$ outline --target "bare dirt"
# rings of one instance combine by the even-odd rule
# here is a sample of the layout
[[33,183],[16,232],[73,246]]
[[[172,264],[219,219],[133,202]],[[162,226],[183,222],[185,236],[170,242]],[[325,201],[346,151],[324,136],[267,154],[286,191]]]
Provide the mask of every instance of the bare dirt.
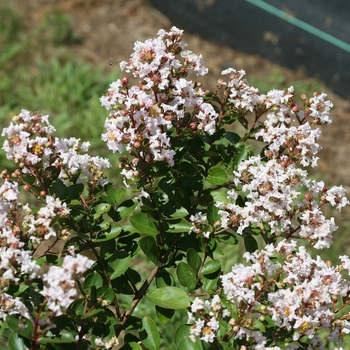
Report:
[[[82,38],[82,43],[71,47],[77,56],[89,59],[92,64],[105,64],[107,68],[119,72],[118,63],[128,58],[132,51],[134,41],[142,41],[154,37],[159,29],[169,29],[173,25],[163,14],[153,7],[145,0],[13,0],[26,15],[28,20],[34,24],[39,23],[47,11],[55,9],[71,14],[74,25],[74,33]],[[347,142],[350,135],[350,124],[348,120],[350,112],[350,102],[346,101],[335,95],[330,91],[325,91],[335,106],[332,112],[333,124],[324,127],[321,142],[323,149],[320,154],[319,170],[330,184],[342,184],[350,191],[350,179],[349,175],[350,167],[349,155],[350,147]],[[202,53],[207,66],[211,72],[202,81],[205,87],[214,88],[221,71],[229,66],[233,66],[237,69],[244,69],[248,75],[258,76],[263,79],[271,74],[277,66],[259,57],[238,52],[228,47],[219,46],[198,37],[185,33],[184,37],[189,49],[196,53]],[[279,67],[286,79],[286,88],[290,82],[307,78],[303,72],[297,72]],[[108,67],[112,61],[114,65]]]

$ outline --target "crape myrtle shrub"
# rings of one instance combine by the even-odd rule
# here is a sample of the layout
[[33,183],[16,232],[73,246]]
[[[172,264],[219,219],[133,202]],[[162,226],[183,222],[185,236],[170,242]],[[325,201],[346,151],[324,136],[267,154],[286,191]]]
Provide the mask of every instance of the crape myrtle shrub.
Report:
[[[324,182],[309,179],[307,168],[317,166],[319,126],[332,122],[329,113],[332,105],[323,93],[302,97],[302,106],[296,104],[293,88],[269,91],[265,96],[245,81],[244,72],[230,68],[223,71],[215,92],[202,89],[200,83],[193,81],[207,72],[201,57],[187,50],[180,30],[174,27],[168,32],[160,29],[157,38],[135,43],[134,52],[128,61],[121,63],[121,69],[137,78],[137,84],[131,85],[127,77],[113,82],[101,102],[109,112],[102,137],[111,151],[122,153],[119,165],[121,182],[114,184],[106,178],[103,170],[111,166],[108,159],[88,156],[89,143],[74,138],[59,139],[47,116],[23,110],[1,134],[6,138],[2,148],[17,167],[13,173],[3,170],[0,203],[0,315],[1,335],[11,349],[160,349],[164,344],[158,328],[161,323],[171,323],[177,310],[187,309],[188,317],[174,333],[173,349],[322,349],[330,346],[341,350],[350,326],[348,318],[350,259],[342,255],[338,266],[310,256],[305,246],[306,241],[317,249],[329,249],[336,227],[333,218],[326,218],[322,211],[323,206],[343,207],[348,204],[343,186],[327,188]],[[244,242],[243,263],[224,270],[222,262],[230,259],[230,249],[239,242]],[[155,308],[156,319],[135,312],[140,303]],[[249,144],[252,140],[261,146],[259,152],[253,152]],[[140,265],[145,256],[152,266],[149,271]],[[131,197],[126,190],[132,183],[135,195]]]

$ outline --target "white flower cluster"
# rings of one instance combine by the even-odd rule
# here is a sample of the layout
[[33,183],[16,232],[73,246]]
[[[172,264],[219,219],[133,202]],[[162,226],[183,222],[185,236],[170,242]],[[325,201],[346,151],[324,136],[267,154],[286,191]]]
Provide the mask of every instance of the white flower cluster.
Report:
[[95,340],[95,344],[99,347],[106,349],[108,349],[107,350],[119,345],[119,341],[117,337],[115,336],[114,335],[111,339],[105,342],[100,338],[98,336]]
[[[318,330],[327,330],[331,333],[329,340],[342,345],[343,335],[350,333],[350,321],[337,315],[337,302],[350,294],[350,281],[342,277],[341,270],[349,270],[350,263],[348,257],[342,257],[342,264],[333,268],[319,257],[313,259],[306,251],[304,247],[297,248],[297,242],[293,240],[288,241],[284,240],[275,247],[268,244],[264,250],[244,254],[245,259],[251,264],[247,266],[240,264],[233,266],[231,272],[221,276],[223,294],[220,299],[217,294],[213,297],[212,301],[196,298],[192,304],[189,323],[196,322],[191,328],[191,338],[194,342],[197,337],[207,342],[212,342],[217,335],[217,327],[213,326],[221,318],[228,318],[232,329],[227,334],[232,333],[233,339],[247,339],[255,349],[279,349],[266,347],[267,340],[262,329],[254,329],[254,320],[270,319],[275,322],[278,328],[293,332],[293,338],[289,348],[298,349],[298,340],[305,336],[311,340],[312,346],[318,346],[322,343],[318,334]],[[208,326],[208,322],[214,315],[216,322],[212,322]],[[195,319],[194,314],[199,314],[199,318]],[[276,260],[276,255],[283,259]]]
[[205,238],[209,238],[210,236],[210,231],[207,231],[203,232],[203,228],[208,228],[208,226],[206,222],[207,218],[206,215],[203,215],[202,212],[199,212],[194,215],[192,215],[190,216],[190,220],[192,225],[190,230],[189,233],[193,232],[197,234],[202,234]]
[[[202,299],[198,298],[195,299],[191,306],[191,312],[188,312],[188,323],[195,322],[190,331],[190,338],[194,343],[197,337],[206,342],[213,342],[216,336],[216,334],[219,328],[219,320],[220,318],[229,316],[230,314],[226,308],[224,308],[218,295],[215,295],[211,301],[203,301]],[[200,314],[202,318],[195,318],[196,313]]]
[[[5,320],[8,315],[18,313],[30,319],[31,318],[21,298],[8,295],[5,291],[10,283],[18,283],[24,278],[29,281],[40,276],[41,272],[40,267],[36,261],[34,255],[42,243],[47,241],[52,236],[57,238],[57,228],[53,227],[55,218],[66,217],[69,213],[66,204],[50,196],[46,196],[46,203],[35,213],[32,212],[28,205],[23,205],[18,198],[20,194],[18,188],[18,183],[10,180],[5,171],[3,175],[5,182],[0,188],[0,274],[1,278],[0,283],[0,318]],[[70,283],[65,292],[72,294],[72,298],[75,294],[67,290],[72,288],[72,280],[73,272],[80,274],[86,270],[91,263],[87,258],[78,256],[75,258],[69,256],[64,259],[63,267],[52,267],[45,276],[46,280],[50,285],[50,293],[47,295],[52,305],[51,311],[56,311],[57,306],[52,307],[57,300],[57,294],[60,290],[57,285],[53,286],[53,281],[57,281],[59,271],[63,271],[61,275]],[[64,301],[62,296],[59,304],[64,308],[69,300],[71,303],[71,299]],[[31,244],[36,249],[27,249]],[[50,276],[56,278],[50,281]],[[64,284],[62,281],[60,288]]]
[[14,314],[18,314],[27,318],[31,320],[32,318],[28,311],[27,307],[25,305],[19,297],[13,297],[10,295],[4,292],[0,289],[0,320],[6,321],[6,318],[10,315]]
[[121,70],[132,71],[135,77],[140,79],[139,84],[129,87],[126,77],[111,84],[107,94],[100,99],[103,106],[109,110],[113,109],[105,123],[106,132],[102,137],[112,151],[121,153],[125,146],[127,151],[135,157],[132,162],[121,164],[125,178],[132,179],[137,173],[135,168],[140,159],[150,163],[163,160],[173,167],[175,151],[171,147],[169,133],[175,128],[178,135],[202,131],[212,135],[215,131],[215,123],[218,116],[212,105],[203,101],[203,92],[196,90],[197,84],[183,78],[193,71],[198,75],[203,75],[207,73],[207,69],[203,65],[202,58],[184,49],[186,45],[182,40],[182,31],[174,27],[169,32],[159,31],[157,38],[148,40],[143,43],[137,41],[129,62],[121,62]]
[[63,218],[68,216],[70,211],[67,207],[66,203],[62,203],[58,198],[54,199],[54,198],[50,196],[46,196],[46,206],[40,208],[38,212],[34,215],[30,209],[31,208],[26,207],[26,212],[23,218],[23,227],[25,228],[26,234],[30,237],[28,237],[33,243],[38,244],[45,240],[49,239],[51,237],[57,237],[57,233],[53,225],[54,219],[59,217]]
[[[241,235],[244,229],[250,227],[257,227],[278,237],[282,236],[289,237],[297,235],[308,240],[318,249],[329,248],[333,241],[333,233],[337,228],[334,223],[334,218],[326,219],[322,213],[321,208],[326,202],[340,209],[349,203],[345,196],[345,188],[336,186],[328,190],[322,181],[318,182],[308,180],[306,170],[298,169],[293,163],[287,166],[283,166],[283,156],[280,162],[276,159],[271,159],[265,162],[258,155],[242,162],[234,172],[235,178],[235,188],[227,192],[228,203],[217,202],[216,206],[220,208],[221,224],[223,228],[232,227]],[[246,200],[244,204],[235,202],[242,192],[245,196]],[[307,192],[303,199],[299,197],[302,190]]]
[[[65,312],[68,307],[79,295],[75,280],[83,281],[83,273],[95,262],[84,256],[78,254],[74,256],[66,256],[63,260],[62,266],[51,266],[47,272],[43,276],[44,286],[44,290],[40,293],[46,297],[48,310],[53,313],[53,315],[58,316]],[[12,314],[19,314],[32,320],[32,318],[21,298],[17,297],[13,297],[4,292],[0,288],[0,319],[5,321],[7,317]],[[46,324],[48,320],[42,321]]]
[[257,106],[260,106],[264,101],[266,96],[259,93],[259,89],[250,86],[245,78],[245,71],[243,70],[238,71],[232,68],[229,68],[223,71],[222,70],[222,75],[225,75],[229,77],[229,81],[230,82],[226,83],[220,79],[219,84],[221,86],[227,86],[229,95],[228,100],[234,107],[234,111],[238,113],[245,114],[249,112],[253,112]]
[[32,115],[30,111],[22,110],[19,116],[15,116],[9,127],[3,129],[2,136],[7,136],[2,148],[6,153],[7,158],[11,160],[20,167],[23,174],[38,175],[38,171],[45,172],[49,171],[51,166],[60,170],[59,178],[65,182],[72,179],[77,178],[75,183],[81,183],[89,181],[93,181],[101,185],[105,185],[106,181],[101,170],[110,167],[109,160],[98,157],[92,157],[86,154],[90,144],[86,142],[79,145],[79,140],[74,138],[68,139],[60,139],[53,136],[55,129],[49,122],[48,116]]
[[16,215],[17,211],[21,213],[26,210],[27,206],[23,207],[18,199],[19,192],[17,182],[6,181],[0,188],[0,272],[1,278],[0,291],[12,281],[16,283],[20,280],[20,275],[28,275],[28,279],[32,279],[38,276],[38,274],[40,267],[32,258],[32,251],[25,249],[22,237],[23,233],[20,228],[21,222],[21,215]]
[[[331,119],[329,113],[331,102],[322,100],[327,107],[321,114],[314,113],[315,106],[322,103],[315,98],[311,99],[312,103],[306,109],[306,111],[300,111],[293,101],[294,96],[292,86],[287,93],[277,90],[273,90],[267,94],[267,97],[264,103],[267,109],[266,120],[262,123],[261,128],[255,135],[256,138],[268,143],[268,149],[270,151],[270,157],[277,157],[283,150],[288,156],[288,161],[301,164],[303,166],[309,166],[316,167],[318,158],[316,155],[322,148],[317,142],[321,134],[319,128],[313,129],[311,125],[306,120],[307,116],[312,118],[312,124],[326,123],[330,123]],[[300,124],[296,126],[291,124],[296,122]],[[325,97],[327,95],[323,94],[319,96]]]
[[57,316],[65,312],[69,305],[78,298],[79,294],[75,280],[80,280],[82,283],[83,274],[94,262],[94,261],[80,254],[73,256],[67,255],[63,260],[62,266],[51,266],[47,272],[43,276],[43,280],[45,283],[42,293],[47,298],[47,308]]

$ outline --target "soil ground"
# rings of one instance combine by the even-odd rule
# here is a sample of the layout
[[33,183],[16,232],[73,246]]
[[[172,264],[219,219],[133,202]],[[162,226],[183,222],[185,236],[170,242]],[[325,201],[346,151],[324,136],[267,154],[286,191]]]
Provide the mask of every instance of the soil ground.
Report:
[[[40,22],[46,12],[55,9],[68,13],[72,16],[74,27],[74,33],[82,38],[82,43],[71,47],[77,57],[88,58],[92,64],[103,64],[108,69],[119,71],[119,62],[128,58],[132,51],[134,41],[142,41],[154,37],[159,29],[169,29],[172,25],[169,19],[144,0],[13,0],[20,10],[26,13],[28,21],[34,24]],[[350,170],[349,154],[350,148],[347,142],[350,135],[350,124],[348,120],[350,112],[350,102],[342,99],[329,91],[325,91],[335,106],[332,112],[333,124],[324,127],[321,142],[323,149],[320,154],[319,171],[329,184],[341,184],[350,191],[350,179],[348,175]],[[271,74],[277,66],[257,56],[251,55],[236,51],[228,47],[216,45],[199,37],[185,33],[184,37],[189,49],[196,53],[201,53],[210,72],[202,81],[205,87],[214,88],[221,71],[229,66],[233,66],[237,69],[244,69],[248,75],[258,76],[263,79]],[[285,77],[286,87],[290,86],[289,82],[308,78],[302,72],[289,70],[283,67],[279,67]],[[114,63],[110,67],[110,62]]]

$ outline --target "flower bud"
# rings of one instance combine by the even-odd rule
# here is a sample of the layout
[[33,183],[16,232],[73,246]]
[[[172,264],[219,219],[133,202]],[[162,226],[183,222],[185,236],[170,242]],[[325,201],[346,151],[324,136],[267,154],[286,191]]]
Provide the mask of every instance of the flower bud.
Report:
[[196,123],[192,122],[191,122],[189,126],[190,126],[191,130],[196,130],[197,126]]
[[304,195],[304,197],[307,201],[311,201],[313,198],[312,194],[310,193],[308,193]]
[[336,304],[338,301],[338,297],[336,295],[332,295],[334,296],[331,296],[331,299],[334,304]]
[[129,81],[128,77],[123,77],[121,80],[122,85],[125,86],[127,85]]
[[267,150],[265,153],[266,157],[270,159],[272,159],[274,156],[274,152],[270,150]]
[[137,149],[141,148],[142,145],[140,141],[135,141],[134,143],[134,147]]

